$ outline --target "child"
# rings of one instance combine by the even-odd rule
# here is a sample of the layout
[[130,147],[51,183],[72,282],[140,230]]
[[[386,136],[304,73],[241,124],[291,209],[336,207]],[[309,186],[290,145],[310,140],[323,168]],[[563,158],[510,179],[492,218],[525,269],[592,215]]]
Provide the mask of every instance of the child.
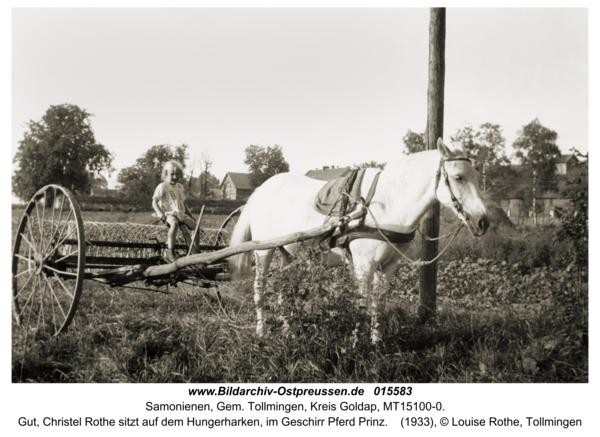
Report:
[[157,215],[163,223],[168,223],[169,227],[167,242],[168,251],[165,258],[168,262],[174,262],[177,258],[174,249],[179,222],[183,222],[189,229],[195,229],[196,223],[191,217],[191,213],[185,202],[184,187],[177,181],[183,177],[183,167],[178,161],[169,161],[164,166],[162,173],[163,182],[158,185],[153,196],[153,207]]

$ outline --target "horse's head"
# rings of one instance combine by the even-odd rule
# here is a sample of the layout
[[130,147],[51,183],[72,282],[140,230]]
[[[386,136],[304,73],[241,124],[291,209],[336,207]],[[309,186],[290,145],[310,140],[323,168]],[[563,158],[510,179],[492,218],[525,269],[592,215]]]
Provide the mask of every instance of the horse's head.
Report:
[[483,201],[481,193],[478,187],[478,173],[471,164],[462,145],[456,149],[451,149],[439,138],[437,144],[441,157],[436,183],[436,196],[441,203],[453,210],[474,236],[483,236],[489,227],[489,221],[487,217],[487,211]]

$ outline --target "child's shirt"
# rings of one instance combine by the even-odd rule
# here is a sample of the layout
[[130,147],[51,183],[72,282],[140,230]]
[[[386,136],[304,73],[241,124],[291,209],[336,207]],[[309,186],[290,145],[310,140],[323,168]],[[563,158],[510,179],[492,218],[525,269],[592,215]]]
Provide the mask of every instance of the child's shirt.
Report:
[[184,206],[185,196],[184,189],[182,185],[178,183],[172,185],[166,181],[158,185],[153,196],[153,199],[157,199],[159,205],[165,214],[174,216],[178,218],[178,220],[182,220],[185,214],[185,204]]

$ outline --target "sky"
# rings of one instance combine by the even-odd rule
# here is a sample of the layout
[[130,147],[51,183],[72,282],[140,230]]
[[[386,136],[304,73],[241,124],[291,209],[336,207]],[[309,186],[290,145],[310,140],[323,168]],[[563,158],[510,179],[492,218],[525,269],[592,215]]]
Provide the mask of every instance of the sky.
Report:
[[[280,146],[293,174],[327,166],[349,166],[367,161],[388,162],[403,153],[402,137],[409,131],[424,132],[427,107],[429,10],[425,8],[229,9],[186,8],[122,9],[109,8],[77,9],[13,8],[12,13],[12,108],[11,144],[13,158],[29,120],[39,120],[51,105],[71,103],[95,115],[90,119],[97,140],[115,155],[113,165],[117,170],[108,178],[113,188],[120,169],[130,166],[154,144],[188,145],[191,158],[208,152],[213,162],[212,173],[221,181],[227,172],[247,172],[244,150],[250,145]],[[485,9],[449,8],[447,12],[444,140],[466,124],[494,123],[502,126],[508,157],[519,130],[535,118],[559,134],[557,143],[564,154],[574,147],[585,153],[588,149],[588,10],[584,8]]]

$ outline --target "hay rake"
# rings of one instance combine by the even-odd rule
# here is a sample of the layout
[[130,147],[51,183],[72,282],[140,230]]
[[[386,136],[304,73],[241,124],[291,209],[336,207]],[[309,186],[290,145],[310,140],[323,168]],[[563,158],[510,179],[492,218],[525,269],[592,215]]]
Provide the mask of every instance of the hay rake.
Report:
[[[163,274],[146,275],[148,269],[169,264],[161,255],[164,250],[168,230],[165,226],[119,223],[82,222],[79,204],[69,190],[57,185],[48,185],[37,192],[28,204],[18,226],[13,248],[12,265],[12,285],[13,313],[16,323],[34,330],[45,330],[53,334],[64,331],[72,321],[80,299],[84,280],[92,280],[113,287],[144,281],[146,287],[160,287],[190,279],[200,286],[206,286],[212,281],[228,281],[227,266],[223,258],[172,269]],[[186,257],[218,251],[228,247],[230,234],[241,211],[240,207],[225,220],[219,229],[201,229],[202,209],[193,234],[182,224],[175,249]]]

